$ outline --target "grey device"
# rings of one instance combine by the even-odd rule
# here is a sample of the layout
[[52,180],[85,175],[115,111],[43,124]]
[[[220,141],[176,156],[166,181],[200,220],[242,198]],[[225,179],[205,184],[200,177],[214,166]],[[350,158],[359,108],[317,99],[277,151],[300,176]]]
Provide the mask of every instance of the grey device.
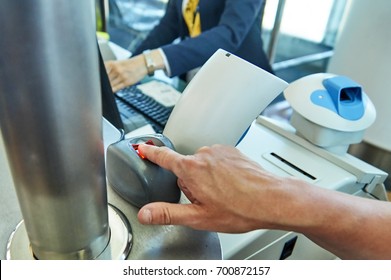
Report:
[[139,155],[138,150],[138,145],[144,143],[159,146],[165,146],[173,150],[175,150],[173,145],[169,139],[161,134],[150,134],[122,140],[112,144],[108,147],[106,157],[106,170],[108,182],[118,194],[133,205],[140,208],[147,203],[161,201],[175,203],[179,201],[181,193],[177,183],[177,178],[174,173],[155,164]]

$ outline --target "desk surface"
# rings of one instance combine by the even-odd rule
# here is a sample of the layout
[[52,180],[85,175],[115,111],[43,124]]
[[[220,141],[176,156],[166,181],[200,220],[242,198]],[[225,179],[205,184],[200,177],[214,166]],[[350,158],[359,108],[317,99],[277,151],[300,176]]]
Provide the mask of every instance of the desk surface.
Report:
[[[148,226],[142,225],[138,222],[137,217],[138,208],[132,206],[116,194],[111,187],[107,187],[109,204],[110,203],[122,211],[129,221],[131,225],[133,233],[133,247],[127,259],[222,259],[222,254],[219,239],[217,233],[193,230],[189,228],[180,226]],[[6,248],[9,237],[22,218],[14,188],[13,182],[7,161],[2,138],[0,133],[0,226],[0,259],[6,259]],[[107,134],[105,131],[105,145],[107,148]]]

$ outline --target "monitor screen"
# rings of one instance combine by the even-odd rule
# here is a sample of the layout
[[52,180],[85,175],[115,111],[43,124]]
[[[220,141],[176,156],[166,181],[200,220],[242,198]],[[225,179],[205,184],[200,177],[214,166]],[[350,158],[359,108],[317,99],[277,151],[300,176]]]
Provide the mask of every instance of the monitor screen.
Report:
[[103,117],[107,120],[118,129],[122,129],[124,128],[119,112],[115,99],[110,83],[105,67],[104,62],[98,46],[99,65],[100,81],[101,88],[102,110]]

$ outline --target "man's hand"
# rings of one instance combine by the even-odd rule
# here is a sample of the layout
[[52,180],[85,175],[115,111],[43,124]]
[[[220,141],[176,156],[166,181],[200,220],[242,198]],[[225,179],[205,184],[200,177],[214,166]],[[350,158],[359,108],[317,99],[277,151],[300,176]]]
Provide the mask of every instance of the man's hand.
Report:
[[178,185],[191,203],[187,204],[174,204],[158,202],[145,205],[139,212],[138,217],[141,223],[148,224],[166,224],[184,225],[199,229],[227,232],[243,232],[255,229],[261,226],[269,226],[268,219],[272,218],[272,215],[266,215],[259,211],[259,205],[264,200],[273,201],[267,187],[262,188],[260,183],[265,182],[265,186],[276,185],[276,178],[262,169],[258,164],[248,159],[235,148],[226,146],[217,145],[210,147],[203,147],[194,155],[187,156],[181,155],[167,148],[147,145],[140,145],[139,150],[147,159],[175,173],[178,178]]

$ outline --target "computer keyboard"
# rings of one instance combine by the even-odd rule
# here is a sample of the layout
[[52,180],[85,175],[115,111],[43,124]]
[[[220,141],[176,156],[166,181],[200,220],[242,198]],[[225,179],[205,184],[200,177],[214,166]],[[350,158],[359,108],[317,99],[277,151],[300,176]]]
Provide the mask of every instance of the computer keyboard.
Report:
[[162,133],[163,130],[172,111],[174,106],[165,106],[154,98],[145,94],[136,86],[131,86],[121,90],[116,93],[116,102],[124,124],[125,130],[130,131],[145,125],[150,124],[157,133]]
[[[131,107],[120,99],[116,97],[115,99],[120,115],[123,125],[125,132],[126,133],[127,133],[144,126],[148,124],[150,124],[143,115],[136,111]],[[153,129],[157,129],[159,128],[155,128]]]

